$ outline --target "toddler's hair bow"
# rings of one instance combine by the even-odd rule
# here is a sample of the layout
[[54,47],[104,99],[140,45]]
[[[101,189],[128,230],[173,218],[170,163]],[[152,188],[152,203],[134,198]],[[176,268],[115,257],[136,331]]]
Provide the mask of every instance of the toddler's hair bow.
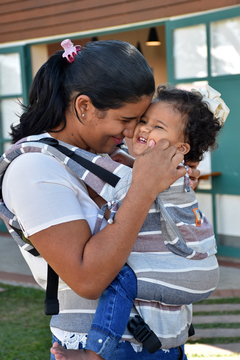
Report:
[[65,39],[65,40],[61,42],[61,45],[65,51],[62,55],[63,59],[64,57],[66,58],[68,62],[72,63],[73,62],[75,57],[80,50],[81,50],[81,46],[78,45],[74,46],[70,39]]
[[200,89],[191,89],[192,92],[202,96],[202,101],[206,103],[208,106],[209,112],[210,110],[213,114],[215,119],[219,119],[218,120],[221,126],[224,124],[229,114],[230,110],[223,100],[220,98],[221,94],[210,86],[206,84],[206,89],[198,88]]

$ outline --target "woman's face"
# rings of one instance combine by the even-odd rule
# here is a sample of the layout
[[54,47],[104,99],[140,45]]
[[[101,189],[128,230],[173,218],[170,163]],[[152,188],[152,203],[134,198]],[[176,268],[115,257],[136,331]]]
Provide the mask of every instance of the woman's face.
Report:
[[143,96],[138,102],[132,103],[125,103],[120,109],[110,109],[104,112],[104,116],[100,116],[100,112],[94,108],[87,110],[84,116],[83,125],[79,122],[78,126],[80,126],[79,133],[79,140],[81,143],[81,148],[88,150],[92,150],[97,153],[110,153],[115,149],[117,145],[121,143],[125,137],[132,138],[138,120],[144,113],[150,104],[152,97],[150,96]]

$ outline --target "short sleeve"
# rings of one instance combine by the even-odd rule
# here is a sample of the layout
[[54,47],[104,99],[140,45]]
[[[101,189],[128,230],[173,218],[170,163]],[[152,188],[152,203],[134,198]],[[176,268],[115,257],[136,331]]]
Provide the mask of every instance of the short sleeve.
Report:
[[20,156],[10,164],[4,176],[3,183],[3,198],[7,206],[17,217],[23,229],[25,236],[30,236],[35,233],[54,225],[74,220],[85,219],[84,209],[81,205],[81,199],[83,202],[89,199],[87,191],[84,184],[55,158],[41,153],[29,153]]

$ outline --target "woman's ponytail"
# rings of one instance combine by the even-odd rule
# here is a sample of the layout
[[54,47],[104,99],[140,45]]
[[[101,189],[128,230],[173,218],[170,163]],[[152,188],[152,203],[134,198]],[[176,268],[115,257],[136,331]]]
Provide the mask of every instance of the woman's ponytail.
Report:
[[64,88],[66,68],[70,65],[62,56],[63,51],[59,51],[49,58],[49,59],[39,70],[34,78],[30,89],[29,98],[29,102],[28,106],[22,105],[23,111],[24,111],[20,118],[20,123],[15,126],[11,126],[11,135],[14,143],[22,138],[26,136],[39,134],[52,129],[61,124],[64,128],[66,124],[65,113],[69,101],[66,96]]

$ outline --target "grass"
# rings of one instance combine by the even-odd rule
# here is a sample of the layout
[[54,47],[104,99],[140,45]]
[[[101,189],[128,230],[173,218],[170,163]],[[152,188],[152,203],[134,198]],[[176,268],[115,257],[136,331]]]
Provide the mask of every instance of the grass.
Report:
[[195,324],[194,327],[196,329],[209,329],[218,328],[225,329],[229,328],[234,329],[239,329],[240,327],[240,323],[213,323],[209,324]]
[[187,344],[205,344],[209,345],[224,344],[235,343],[239,343],[240,345],[240,337],[217,337],[215,338],[203,338],[195,340],[189,340],[188,339]]
[[41,290],[30,288],[0,284],[1,289],[2,288],[6,290],[0,293],[0,360],[41,360],[50,359],[50,354],[49,350],[51,346],[51,333],[49,327],[50,317],[47,317],[44,313],[44,308],[45,292]]

